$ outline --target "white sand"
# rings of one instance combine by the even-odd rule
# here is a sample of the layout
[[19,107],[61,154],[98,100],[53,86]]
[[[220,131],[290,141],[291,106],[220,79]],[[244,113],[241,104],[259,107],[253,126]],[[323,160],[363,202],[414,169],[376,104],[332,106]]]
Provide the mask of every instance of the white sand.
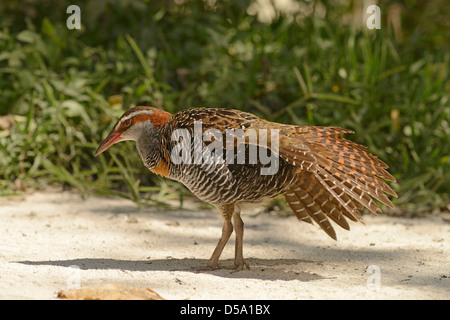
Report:
[[[194,210],[169,211],[157,208],[138,209],[132,202],[123,199],[94,197],[83,199],[74,192],[40,192],[21,198],[0,200],[0,299],[56,299],[57,292],[73,287],[104,283],[113,283],[151,289],[168,299],[450,299],[450,226],[448,214],[423,218],[396,218],[384,216],[364,216],[366,225],[351,223],[351,232],[337,228],[338,242],[328,238],[324,232],[308,224],[298,222],[294,216],[284,218],[271,214],[242,213],[245,224],[244,255],[251,266],[251,270],[235,273],[225,270],[198,273],[194,268],[205,266],[221,234],[222,219],[216,211]],[[232,265],[234,252],[234,234],[223,253],[221,261],[223,265]]]

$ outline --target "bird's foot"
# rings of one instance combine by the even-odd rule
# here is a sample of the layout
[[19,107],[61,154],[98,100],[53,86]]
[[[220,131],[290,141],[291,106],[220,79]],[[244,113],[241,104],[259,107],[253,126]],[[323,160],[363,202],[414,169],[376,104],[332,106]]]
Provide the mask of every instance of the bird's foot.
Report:
[[231,272],[238,272],[244,270],[250,270],[250,267],[248,263],[243,259],[241,261],[235,262],[234,270]]
[[232,270],[231,273],[240,272],[238,271],[246,270],[250,270],[250,267],[248,263],[243,259],[240,261],[235,261],[235,262],[233,266],[225,267],[222,268]]
[[236,261],[233,266],[228,266],[220,267],[218,263],[214,264],[209,264],[203,267],[198,267],[194,268],[195,270],[200,272],[209,271],[213,271],[217,270],[222,269],[232,270],[231,273],[240,272],[238,271],[246,270],[250,270],[250,267],[248,263],[243,259],[240,261]]
[[195,270],[200,272],[207,271],[212,271],[220,269],[221,268],[217,263],[215,264],[207,264],[207,265],[202,267],[198,267],[194,268]]

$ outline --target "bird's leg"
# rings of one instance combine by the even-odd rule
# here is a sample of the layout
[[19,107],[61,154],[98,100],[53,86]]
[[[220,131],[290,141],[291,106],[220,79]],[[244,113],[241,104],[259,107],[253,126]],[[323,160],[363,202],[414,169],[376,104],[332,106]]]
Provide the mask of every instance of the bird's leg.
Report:
[[224,206],[217,206],[217,208],[223,217],[224,218],[224,222],[222,230],[222,235],[211,257],[208,262],[207,266],[205,268],[201,268],[198,270],[214,270],[219,269],[218,261],[221,254],[233,231],[233,226],[231,222],[231,217],[234,211],[234,205],[228,205]]
[[243,239],[244,227],[244,223],[241,218],[239,212],[235,212],[233,215],[233,219],[235,230],[236,237],[235,248],[235,260],[234,258],[235,271],[240,271],[244,269],[250,269],[249,264],[244,260],[243,255]]
[[222,235],[211,257],[208,262],[207,267],[207,269],[214,270],[219,269],[218,261],[223,250],[233,231],[233,226],[231,222],[231,219],[226,219],[225,218],[224,223],[222,230]]

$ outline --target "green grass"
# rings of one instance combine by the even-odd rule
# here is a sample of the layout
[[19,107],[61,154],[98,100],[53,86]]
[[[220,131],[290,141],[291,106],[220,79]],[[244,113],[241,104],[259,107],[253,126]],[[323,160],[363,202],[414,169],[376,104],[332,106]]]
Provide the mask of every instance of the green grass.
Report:
[[[10,1],[3,2],[0,13],[0,116],[15,123],[11,128],[0,130],[0,195],[9,195],[54,184],[75,188],[84,194],[98,193],[126,197],[138,203],[164,205],[168,199],[182,199],[189,194],[181,185],[152,175],[143,167],[132,143],[121,143],[96,159],[93,154],[122,112],[133,105],[152,105],[173,112],[192,106],[231,107],[252,112],[273,121],[303,125],[333,125],[355,130],[357,134],[347,137],[367,146],[389,165],[398,182],[391,184],[400,197],[394,203],[406,212],[418,212],[446,207],[449,202],[450,178],[450,125],[450,64],[449,35],[428,21],[445,24],[447,8],[442,1],[431,1],[425,4],[408,1],[404,6],[403,40],[396,39],[385,21],[381,30],[368,31],[342,22],[340,16],[352,13],[350,5],[323,2],[327,7],[326,15],[314,14],[297,21],[282,16],[270,24],[259,23],[240,2],[219,3],[212,7],[201,1],[189,1],[178,6],[165,1],[135,1],[81,5],[83,30],[68,30],[65,25],[65,2],[37,1],[25,9]],[[381,7],[384,21],[388,7]]]

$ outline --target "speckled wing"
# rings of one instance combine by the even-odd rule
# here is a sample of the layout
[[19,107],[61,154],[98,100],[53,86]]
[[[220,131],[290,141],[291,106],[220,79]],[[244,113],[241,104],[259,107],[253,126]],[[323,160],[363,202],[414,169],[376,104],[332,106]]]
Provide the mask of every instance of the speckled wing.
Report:
[[303,178],[284,196],[293,211],[300,220],[308,222],[314,221],[331,237],[335,239],[336,235],[329,221],[329,218],[346,230],[349,226],[344,217],[357,221],[361,221],[360,211],[364,206],[374,213],[380,210],[373,199],[378,200],[384,204],[393,207],[392,203],[384,193],[394,196],[398,196],[383,180],[396,181],[386,170],[388,166],[360,145],[340,137],[344,133],[353,133],[349,130],[333,127],[300,127],[295,131],[291,132],[287,140],[291,143],[300,143],[308,147],[311,156],[315,161],[308,162],[303,160],[299,163],[296,158],[296,154],[304,152],[286,148],[286,153],[279,152],[282,158],[308,172],[303,174]]

